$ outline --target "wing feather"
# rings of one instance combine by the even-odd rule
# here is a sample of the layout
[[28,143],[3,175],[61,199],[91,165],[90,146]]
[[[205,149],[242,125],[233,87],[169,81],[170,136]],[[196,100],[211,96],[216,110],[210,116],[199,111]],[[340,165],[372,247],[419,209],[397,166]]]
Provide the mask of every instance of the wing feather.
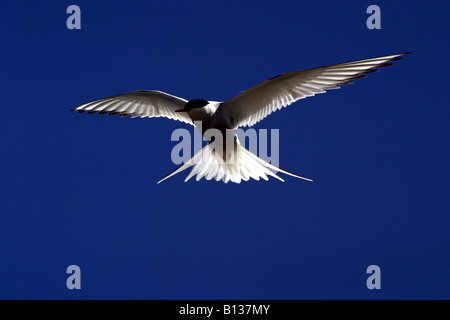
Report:
[[234,128],[245,126],[251,126],[263,119],[273,112],[281,109],[301,99],[319,94],[324,93],[328,90],[339,89],[341,85],[348,84],[352,84],[354,79],[364,78],[365,74],[378,71],[376,68],[392,65],[391,61],[402,59],[407,53],[397,54],[373,58],[354,61],[311,69],[296,71],[283,74],[269,79],[251,88],[224,102],[221,107],[225,113],[228,113]]
[[136,91],[92,101],[81,105],[71,110],[76,111],[81,113],[86,111],[90,114],[96,113],[113,115],[118,114],[122,117],[129,116],[133,118],[138,117],[163,117],[184,122],[189,124],[193,124],[191,118],[185,113],[176,112],[176,110],[183,108],[187,100],[159,91]]

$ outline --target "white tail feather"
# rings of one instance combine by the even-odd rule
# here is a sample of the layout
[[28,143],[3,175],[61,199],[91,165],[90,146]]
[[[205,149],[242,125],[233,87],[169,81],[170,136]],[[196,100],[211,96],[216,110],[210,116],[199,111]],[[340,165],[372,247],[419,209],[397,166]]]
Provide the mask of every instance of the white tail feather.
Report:
[[236,152],[235,161],[231,163],[224,162],[217,154],[211,144],[209,144],[199,151],[189,160],[157,183],[159,183],[191,167],[193,167],[184,182],[186,182],[196,175],[197,182],[203,178],[207,180],[215,179],[217,181],[240,183],[242,180],[247,181],[251,178],[258,180],[262,178],[267,181],[269,175],[283,182],[285,181],[275,173],[280,172],[294,177],[312,182],[312,180],[307,178],[302,177],[281,169],[267,162],[253,154],[238,143],[236,143]]

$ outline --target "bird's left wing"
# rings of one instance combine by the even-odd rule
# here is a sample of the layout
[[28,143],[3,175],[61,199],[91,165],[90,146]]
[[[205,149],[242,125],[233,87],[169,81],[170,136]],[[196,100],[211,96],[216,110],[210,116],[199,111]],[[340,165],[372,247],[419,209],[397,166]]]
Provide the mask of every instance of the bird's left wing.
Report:
[[340,85],[354,83],[350,80],[366,77],[362,74],[378,71],[373,68],[376,68],[391,65],[390,61],[401,59],[407,53],[403,53],[355,61],[316,68],[286,73],[269,79],[241,93],[222,104],[223,112],[228,115],[234,128],[242,126],[251,126],[263,119],[273,112],[281,109],[300,99],[321,93],[325,93],[327,90],[339,88]]
[[176,112],[177,109],[183,108],[187,100],[159,91],[136,91],[105,98],[86,103],[75,108],[71,111],[78,111],[81,113],[86,111],[90,114],[98,112],[100,114],[108,113],[110,115],[120,114],[121,117],[127,116],[136,117],[163,117],[184,122],[192,125],[193,123],[190,117],[184,112]]

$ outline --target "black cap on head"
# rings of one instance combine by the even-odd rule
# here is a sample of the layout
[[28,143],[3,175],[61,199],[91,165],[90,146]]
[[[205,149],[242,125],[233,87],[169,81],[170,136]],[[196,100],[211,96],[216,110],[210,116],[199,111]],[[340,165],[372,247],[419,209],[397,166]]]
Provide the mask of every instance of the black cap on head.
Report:
[[207,105],[208,105],[208,101],[200,99],[195,99],[188,101],[185,105],[183,109],[177,110],[177,112],[185,112],[189,111],[193,109],[202,108]]
[[207,105],[208,103],[209,102],[201,99],[192,99],[194,100],[190,100],[187,104],[186,102],[185,108],[191,109],[200,108],[201,108]]

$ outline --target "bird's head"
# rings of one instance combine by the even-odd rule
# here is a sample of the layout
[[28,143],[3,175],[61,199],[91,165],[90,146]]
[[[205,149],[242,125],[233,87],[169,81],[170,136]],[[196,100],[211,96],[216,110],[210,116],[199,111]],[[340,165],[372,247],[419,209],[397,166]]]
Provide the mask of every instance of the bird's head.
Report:
[[189,113],[190,111],[199,110],[203,108],[209,104],[209,102],[201,99],[195,99],[191,100],[185,104],[184,108],[176,110],[176,112],[187,112]]

